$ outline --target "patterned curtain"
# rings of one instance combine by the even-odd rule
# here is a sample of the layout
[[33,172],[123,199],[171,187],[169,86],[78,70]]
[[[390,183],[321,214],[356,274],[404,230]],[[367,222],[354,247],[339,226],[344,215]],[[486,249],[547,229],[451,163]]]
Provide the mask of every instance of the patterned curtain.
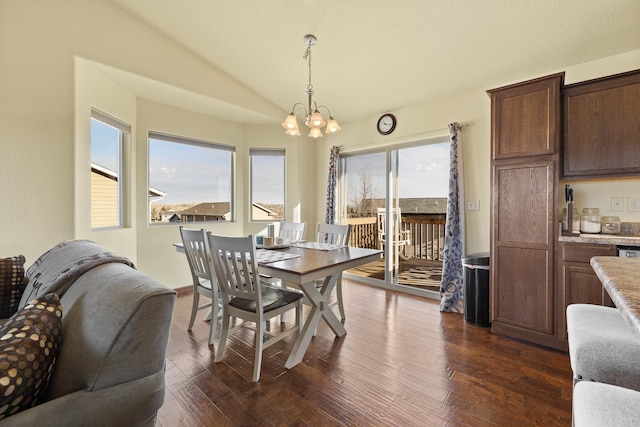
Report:
[[455,312],[461,313],[464,311],[463,278],[462,258],[464,251],[464,209],[463,180],[462,151],[458,139],[462,125],[455,122],[449,125],[450,135],[450,172],[445,231],[443,271],[440,292],[441,298],[440,311]]
[[339,152],[339,148],[336,146],[331,147],[329,170],[327,184],[326,213],[325,223],[330,224],[336,224],[336,197],[337,175],[337,161]]

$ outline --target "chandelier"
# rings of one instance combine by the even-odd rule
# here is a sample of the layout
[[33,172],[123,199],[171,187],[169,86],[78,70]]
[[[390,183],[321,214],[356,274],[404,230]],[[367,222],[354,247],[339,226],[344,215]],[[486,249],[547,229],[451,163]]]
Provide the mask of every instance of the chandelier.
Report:
[[[342,130],[335,120],[331,115],[330,111],[327,106],[317,105],[313,98],[314,93],[311,78],[311,47],[317,43],[317,39],[314,35],[308,34],[304,36],[304,42],[308,46],[303,56],[304,59],[308,60],[309,78],[309,82],[305,93],[308,98],[308,102],[307,106],[301,103],[294,104],[291,112],[282,124],[282,127],[286,129],[286,134],[296,136],[300,136],[296,115],[300,112],[304,112],[304,117],[305,123],[310,129],[308,136],[315,138],[323,137],[321,129],[326,126],[325,133],[334,133]],[[318,109],[327,109],[328,119],[329,120],[325,121]]]

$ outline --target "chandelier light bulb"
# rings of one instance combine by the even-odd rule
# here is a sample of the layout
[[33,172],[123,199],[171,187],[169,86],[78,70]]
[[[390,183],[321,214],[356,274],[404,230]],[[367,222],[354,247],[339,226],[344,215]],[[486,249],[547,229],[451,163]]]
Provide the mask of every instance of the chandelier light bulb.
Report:
[[327,124],[326,123],[322,117],[322,116],[317,109],[311,116],[310,121],[310,126],[315,127],[319,127],[317,128],[323,127]]
[[314,138],[318,138],[323,137],[323,135],[319,127],[311,127],[311,129],[308,135],[310,137]]
[[337,132],[341,130],[341,128],[333,117],[330,116],[326,128],[326,133],[333,133]]

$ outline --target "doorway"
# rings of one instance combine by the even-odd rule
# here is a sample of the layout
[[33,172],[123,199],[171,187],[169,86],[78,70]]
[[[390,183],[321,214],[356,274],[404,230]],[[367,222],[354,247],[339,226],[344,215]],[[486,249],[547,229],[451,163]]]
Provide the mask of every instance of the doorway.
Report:
[[373,285],[437,299],[440,299],[439,289],[441,281],[449,174],[450,143],[447,137],[404,145],[340,154],[338,211],[340,215],[340,223],[351,224],[351,246],[384,249],[384,256],[382,260],[357,269],[348,270],[347,275]]

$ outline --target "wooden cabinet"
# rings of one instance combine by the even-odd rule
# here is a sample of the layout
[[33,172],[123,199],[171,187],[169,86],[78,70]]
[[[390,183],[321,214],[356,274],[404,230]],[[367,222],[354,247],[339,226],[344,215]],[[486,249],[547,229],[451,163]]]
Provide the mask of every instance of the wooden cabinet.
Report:
[[595,256],[615,256],[617,248],[613,245],[605,245],[578,243],[562,243],[562,265],[561,290],[560,294],[562,300],[561,309],[558,314],[559,320],[559,338],[567,340],[566,325],[566,308],[569,304],[580,303],[613,306],[611,299],[590,265],[590,259]]
[[488,91],[491,97],[492,119],[491,123],[492,135],[492,160],[556,154],[558,152],[560,121],[560,94],[564,73]]
[[628,176],[640,174],[640,70],[626,73],[566,86],[563,90],[563,115],[564,127],[563,150],[563,176],[568,177]]
[[555,75],[489,91],[492,102],[492,179],[491,226],[491,319],[493,332],[556,348],[562,348],[556,335],[554,268],[554,253],[558,230],[557,223],[557,193],[560,133],[560,90],[564,74]]

